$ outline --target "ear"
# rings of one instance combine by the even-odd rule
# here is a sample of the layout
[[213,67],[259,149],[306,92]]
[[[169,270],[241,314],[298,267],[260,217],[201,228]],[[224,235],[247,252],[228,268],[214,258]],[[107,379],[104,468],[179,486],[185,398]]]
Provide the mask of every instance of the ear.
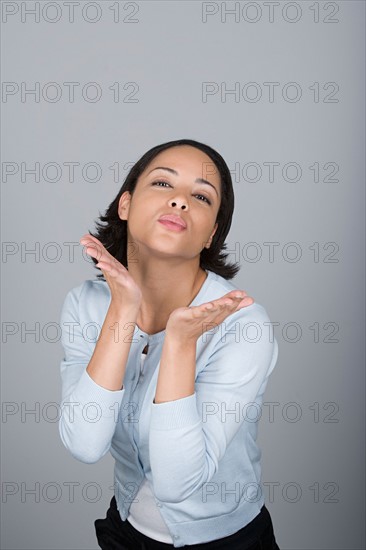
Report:
[[121,220],[128,220],[129,208],[130,207],[131,195],[129,191],[125,191],[121,196],[119,200],[118,213],[119,216]]
[[[218,223],[216,223],[214,227],[214,229],[210,236],[205,246],[206,247],[204,248],[209,248],[211,244],[213,237],[214,236],[216,232],[218,227]],[[208,246],[206,246],[207,245],[208,243]]]

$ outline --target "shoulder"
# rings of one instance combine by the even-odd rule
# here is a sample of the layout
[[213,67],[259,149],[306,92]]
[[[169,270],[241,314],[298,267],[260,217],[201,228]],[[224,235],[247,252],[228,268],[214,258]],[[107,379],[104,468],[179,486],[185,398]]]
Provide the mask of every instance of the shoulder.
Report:
[[[267,349],[268,353],[276,352],[278,345],[274,333],[274,324],[271,320],[266,308],[261,303],[254,301],[251,305],[244,307],[228,316],[220,325],[212,330],[213,343],[217,346],[231,348],[231,350],[241,348],[247,348],[253,352],[255,348]],[[211,284],[209,285],[208,300],[212,300],[220,297],[233,290],[245,290],[251,296],[250,289],[246,289],[235,284],[218,275],[213,273],[211,277]],[[239,345],[232,346],[234,343]]]
[[88,297],[96,297],[104,295],[110,295],[109,288],[107,282],[103,280],[93,279],[87,279],[78,285],[70,289],[66,294],[78,300]]
[[[206,298],[209,300],[217,299],[234,290],[244,290],[250,295],[250,289],[243,288],[232,282],[213,272],[210,272],[210,283]],[[269,316],[264,306],[256,301],[254,301],[251,305],[241,309],[237,312],[231,315],[229,319],[239,320],[240,319],[249,320],[254,319],[258,319],[258,321],[269,321]]]
[[[261,381],[263,376],[271,373],[277,361],[278,353],[278,343],[275,337],[272,323],[265,307],[261,304],[255,301],[250,306],[244,307],[228,316],[220,325],[210,328],[201,338],[209,354],[209,359],[203,371],[206,377],[212,374],[215,380],[219,377],[227,377],[235,383],[239,381],[247,382],[255,378]],[[246,290],[250,295],[250,289],[241,288],[214,273],[210,286],[211,299],[222,296],[234,289]],[[227,365],[226,371],[221,372],[219,365],[223,363]]]
[[78,285],[71,288],[66,294],[62,309],[62,314],[64,315],[71,311],[81,313],[92,312],[99,309],[103,309],[103,304],[108,305],[111,299],[109,287],[106,281],[95,279],[88,279]]

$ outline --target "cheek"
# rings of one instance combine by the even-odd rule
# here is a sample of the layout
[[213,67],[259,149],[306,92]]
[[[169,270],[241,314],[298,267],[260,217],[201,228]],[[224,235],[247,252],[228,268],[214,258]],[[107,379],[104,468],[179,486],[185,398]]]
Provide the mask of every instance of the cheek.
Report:
[[207,233],[211,234],[211,233],[216,221],[216,215],[211,212],[206,211],[202,211],[204,209],[201,209],[194,218],[194,222],[198,229],[199,228],[203,233]]
[[130,209],[129,216],[136,220],[146,219],[148,217],[152,214],[154,207],[154,200],[150,197],[144,197],[136,197],[136,200],[131,204]]
[[144,215],[145,209],[140,205],[139,205],[137,201],[134,205],[131,204],[129,211],[127,223],[130,232],[136,232],[134,231],[140,227],[141,227]]
[[147,232],[151,231],[151,227],[159,216],[159,212],[161,211],[161,206],[159,207],[155,198],[139,197],[130,207],[128,219],[128,226],[131,233],[136,234],[144,234]]

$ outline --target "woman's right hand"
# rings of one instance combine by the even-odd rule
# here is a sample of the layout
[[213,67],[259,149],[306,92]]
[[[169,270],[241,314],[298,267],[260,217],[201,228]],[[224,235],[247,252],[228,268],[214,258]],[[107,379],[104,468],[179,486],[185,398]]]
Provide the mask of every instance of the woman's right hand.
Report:
[[142,294],[140,289],[125,267],[115,258],[110,254],[99,240],[90,234],[86,234],[81,238],[79,242],[84,245],[87,253],[98,260],[97,267],[100,268],[109,286],[112,297],[110,301],[118,307],[135,307],[139,309],[141,302]]

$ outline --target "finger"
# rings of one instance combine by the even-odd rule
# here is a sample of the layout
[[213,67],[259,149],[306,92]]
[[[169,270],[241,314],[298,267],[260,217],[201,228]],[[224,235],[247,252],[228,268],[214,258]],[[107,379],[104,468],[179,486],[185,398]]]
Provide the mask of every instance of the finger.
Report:
[[[218,310],[223,309],[226,307],[232,308],[237,306],[244,298],[246,293],[243,291],[233,291],[218,299],[201,305],[202,306],[196,306],[201,308],[201,311],[214,312]],[[234,292],[235,294],[231,293]]]
[[215,318],[219,315],[221,319],[222,314],[225,317],[234,312],[241,307],[245,307],[247,305],[251,305],[246,302],[242,305],[238,304],[238,299],[234,300],[230,300],[226,299],[226,301],[215,305],[215,304],[211,302],[205,305],[204,309],[202,311],[206,318]]
[[80,242],[82,240],[90,239],[94,241],[95,242],[100,242],[97,238],[90,234],[87,234],[83,235],[81,239],[80,238]]
[[230,300],[225,302],[226,307],[231,308],[236,307],[238,304],[237,300]]
[[207,314],[213,313],[214,314],[218,314],[216,313],[220,310],[222,310],[226,307],[228,307],[228,304],[226,304],[223,302],[215,303],[211,302],[209,303],[204,305],[204,307],[203,312]]
[[231,294],[230,298],[244,299],[243,298],[248,294],[244,291],[240,291],[236,290],[232,291],[232,295],[230,292],[229,294]]
[[234,291],[234,295],[231,296],[231,297],[235,302],[237,304],[241,305],[242,303],[246,305],[248,305],[250,300],[250,304],[254,302],[254,299],[249,296],[245,291]]
[[225,296],[216,301],[213,301],[214,306],[218,308],[222,308],[224,307],[237,305],[243,298],[243,294],[239,294],[237,295]]
[[100,242],[96,240],[96,242],[84,240],[81,244],[85,245],[85,249],[89,255],[95,257],[99,260],[107,260],[110,262],[115,261],[113,262],[118,262],[105,248]]
[[93,241],[93,240],[89,238],[84,238],[86,239],[81,239],[80,242],[82,245],[87,246],[87,245],[92,246],[96,248],[100,248],[100,249],[104,248],[102,244],[98,241]]
[[241,300],[247,295],[245,291],[234,290],[214,301],[212,302],[216,302],[218,303],[222,302],[227,303],[231,303],[232,299],[236,301]]
[[85,246],[85,250],[87,254],[91,256],[96,258],[99,261],[103,259],[103,251],[94,244],[89,243]]
[[84,237],[79,240],[80,244],[86,246],[84,245],[93,244],[95,247],[97,243],[90,238],[88,237]]
[[79,241],[80,243],[84,245],[89,244],[93,244],[91,245],[96,246],[103,247],[104,248],[102,243],[97,239],[91,235],[84,235]]
[[247,296],[240,302],[239,306],[241,307],[243,305],[245,306],[250,305],[256,301],[252,298],[253,297]]
[[110,271],[111,268],[110,267],[106,262],[103,262],[99,261],[96,265],[96,267],[98,267],[102,269],[104,271]]
[[227,299],[223,300],[224,299],[221,299],[217,301],[213,301],[206,304],[203,304],[204,309],[208,310],[213,312],[223,308],[232,303],[232,302]]
[[247,307],[251,305],[255,302],[254,299],[248,296],[249,297],[244,298],[237,306],[235,311],[238,311],[243,308]]
[[100,268],[104,271],[107,272],[110,276],[114,277],[118,274],[118,270],[115,269],[113,265],[112,265],[107,261],[103,260],[105,261],[100,261],[95,265]]
[[106,259],[110,262],[120,263],[114,256],[109,253],[103,245],[104,244],[100,243],[96,238],[94,243],[94,241],[87,241],[87,239],[81,239],[80,241],[86,248],[86,249],[90,246],[91,250],[96,250],[98,260],[102,260]]

